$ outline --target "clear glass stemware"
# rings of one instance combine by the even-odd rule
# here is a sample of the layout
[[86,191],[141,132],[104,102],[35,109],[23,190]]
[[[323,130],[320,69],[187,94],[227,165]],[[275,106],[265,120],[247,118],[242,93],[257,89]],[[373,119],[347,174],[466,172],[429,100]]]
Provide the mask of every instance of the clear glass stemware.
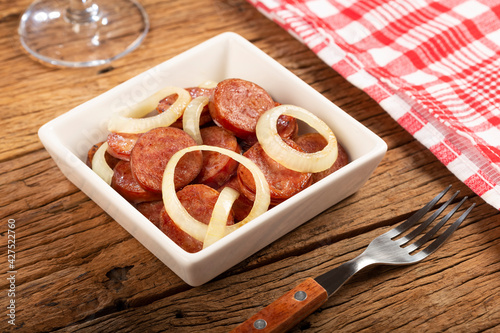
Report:
[[38,60],[56,66],[79,67],[87,67],[104,65],[129,53],[140,45],[149,30],[149,23],[147,14],[142,6],[134,0],[105,0],[101,1],[85,0],[35,0],[21,17],[18,31],[22,45],[29,54]]

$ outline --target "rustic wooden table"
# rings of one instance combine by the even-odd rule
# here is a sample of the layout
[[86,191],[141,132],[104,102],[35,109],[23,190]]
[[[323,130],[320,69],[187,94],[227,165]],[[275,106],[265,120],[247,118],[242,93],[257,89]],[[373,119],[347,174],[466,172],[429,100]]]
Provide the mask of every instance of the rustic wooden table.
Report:
[[[1,261],[0,268],[0,330],[26,332],[65,331],[100,332],[224,332],[234,327],[307,277],[314,277],[356,256],[374,238],[408,216],[450,183],[478,205],[465,223],[439,251],[420,264],[404,267],[377,267],[359,273],[313,314],[296,327],[292,332],[416,332],[465,332],[494,331],[500,329],[500,227],[498,211],[477,197],[420,144],[364,93],[351,85],[284,30],[266,18],[244,0],[142,0],[151,22],[151,29],[142,45],[131,54],[103,68],[59,69],[46,67],[27,57],[21,49],[16,32],[21,14],[31,1],[0,2],[1,138],[0,153]],[[187,285],[77,188],[64,177],[38,139],[37,131],[41,125],[138,74],[209,38],[226,31],[235,31],[263,50],[385,140],[389,148],[383,161],[359,192],[337,204],[208,283],[194,288]],[[15,275],[10,279],[7,242],[9,221],[15,224]]]

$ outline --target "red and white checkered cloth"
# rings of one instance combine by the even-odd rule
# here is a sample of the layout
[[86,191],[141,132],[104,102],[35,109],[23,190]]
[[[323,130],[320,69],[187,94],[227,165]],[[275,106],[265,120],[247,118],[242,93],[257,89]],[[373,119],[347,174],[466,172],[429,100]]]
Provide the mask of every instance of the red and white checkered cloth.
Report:
[[477,194],[494,207],[500,210],[500,0],[298,0],[247,0],[259,10],[313,50],[320,58],[354,85],[366,92],[386,110],[393,118],[426,147],[453,173]]

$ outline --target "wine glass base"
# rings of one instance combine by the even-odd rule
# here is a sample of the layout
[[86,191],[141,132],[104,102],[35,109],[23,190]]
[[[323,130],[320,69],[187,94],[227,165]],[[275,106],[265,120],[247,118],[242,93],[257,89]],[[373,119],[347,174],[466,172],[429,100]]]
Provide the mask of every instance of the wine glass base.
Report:
[[21,44],[28,53],[36,59],[51,65],[67,67],[88,67],[105,65],[128,54],[139,46],[145,37],[149,29],[149,22],[147,14],[141,5],[134,0],[106,0],[94,5],[84,12],[85,16],[77,15],[69,9],[69,2],[58,0],[37,0],[32,3],[22,16],[18,30]]

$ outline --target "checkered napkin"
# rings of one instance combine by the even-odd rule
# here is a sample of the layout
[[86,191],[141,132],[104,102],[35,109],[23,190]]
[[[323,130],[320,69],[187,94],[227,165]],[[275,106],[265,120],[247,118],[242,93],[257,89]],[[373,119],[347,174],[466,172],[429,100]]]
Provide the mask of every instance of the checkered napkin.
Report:
[[453,173],[477,194],[494,207],[500,210],[500,1],[476,0],[296,0],[248,0],[260,11],[305,44],[325,62],[354,85],[363,90],[382,106],[395,120],[426,147]]

